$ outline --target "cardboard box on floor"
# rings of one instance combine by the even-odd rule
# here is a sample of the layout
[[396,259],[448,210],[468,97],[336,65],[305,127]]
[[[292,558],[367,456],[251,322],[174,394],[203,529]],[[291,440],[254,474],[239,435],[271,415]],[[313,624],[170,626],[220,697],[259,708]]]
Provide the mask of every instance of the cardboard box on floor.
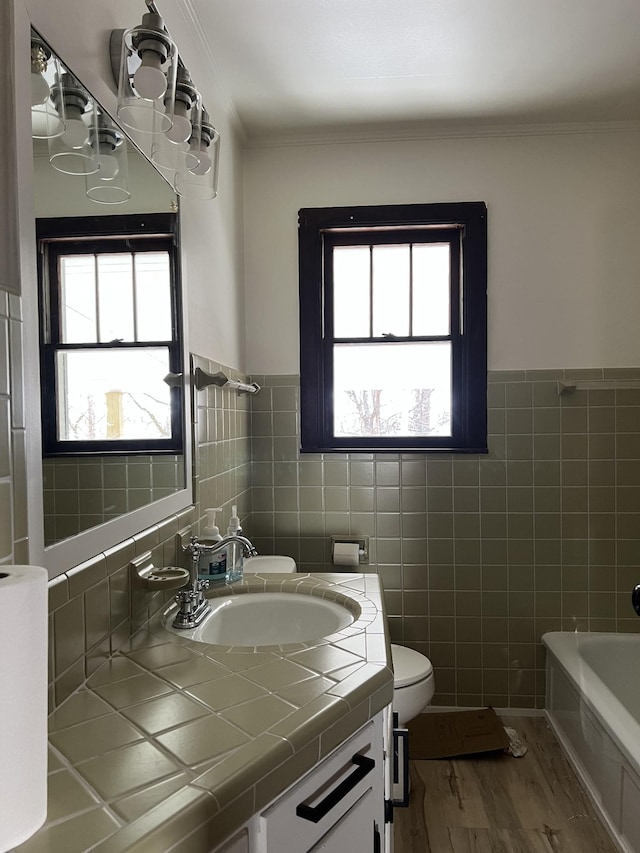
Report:
[[433,712],[423,713],[409,723],[407,727],[409,731],[409,759],[428,759],[447,758],[506,749],[509,745],[509,739],[493,708],[439,713]]

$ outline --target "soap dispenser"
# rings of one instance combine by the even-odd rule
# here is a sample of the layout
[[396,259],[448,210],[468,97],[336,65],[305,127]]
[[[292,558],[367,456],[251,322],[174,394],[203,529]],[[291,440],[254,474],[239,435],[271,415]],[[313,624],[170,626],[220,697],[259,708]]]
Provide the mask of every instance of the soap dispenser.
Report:
[[222,536],[215,522],[216,513],[222,511],[221,507],[204,509],[208,521],[203,529],[203,547],[200,553],[198,572],[200,580],[208,580],[212,583],[225,581],[227,572],[227,548],[217,553],[212,555],[206,546],[211,546],[222,540]]
[[[244,558],[243,549],[240,543],[231,541],[227,550],[226,582],[229,583],[242,579],[243,575],[243,562]],[[232,505],[232,511],[227,530],[227,535],[233,537],[242,533],[242,529],[237,513],[237,505]]]

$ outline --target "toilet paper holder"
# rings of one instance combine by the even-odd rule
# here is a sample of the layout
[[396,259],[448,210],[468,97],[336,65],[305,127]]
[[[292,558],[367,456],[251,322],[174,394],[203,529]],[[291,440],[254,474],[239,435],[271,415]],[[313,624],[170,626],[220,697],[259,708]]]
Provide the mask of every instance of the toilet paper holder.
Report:
[[336,544],[358,544],[358,556],[360,564],[369,564],[369,536],[331,535],[331,557],[333,561]]

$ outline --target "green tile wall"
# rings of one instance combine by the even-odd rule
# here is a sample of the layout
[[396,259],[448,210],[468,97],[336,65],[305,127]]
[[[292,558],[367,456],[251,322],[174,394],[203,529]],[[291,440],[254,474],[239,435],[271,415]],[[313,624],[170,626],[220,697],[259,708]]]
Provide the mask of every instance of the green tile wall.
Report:
[[[175,551],[174,531],[190,522],[202,525],[206,506],[223,506],[220,528],[225,528],[232,504],[237,502],[245,530],[263,553],[291,554],[303,570],[329,571],[331,534],[367,534],[370,538],[370,565],[383,579],[393,638],[427,653],[437,669],[436,704],[461,706],[542,707],[544,694],[544,656],[539,636],[547,630],[640,631],[640,623],[630,607],[630,592],[640,575],[640,390],[609,387],[558,395],[558,379],[640,380],[640,370],[558,371],[493,372],[489,386],[489,455],[469,457],[428,454],[320,454],[299,456],[299,392],[297,376],[251,376],[264,388],[254,397],[215,387],[195,393],[196,454],[193,479],[198,500],[195,510],[171,518],[51,582],[51,704],[58,704],[163,601],[131,589],[127,566],[131,557],[151,547],[156,563],[172,564],[182,559]],[[194,364],[213,374],[221,369],[232,379],[246,378],[215,363],[196,358]]]
[[50,545],[141,507],[184,488],[184,461],[182,455],[138,455],[133,456],[76,457],[52,458],[43,460],[43,474],[45,545]]
[[[428,654],[436,669],[436,704],[461,706],[542,707],[544,699],[544,653],[539,639],[546,630],[640,631],[640,621],[631,609],[630,591],[640,579],[640,390],[614,386],[640,379],[640,370],[577,370],[493,372],[489,378],[489,455],[477,456],[421,454],[299,454],[299,389],[297,376],[252,376],[264,389],[251,400],[252,468],[252,514],[246,527],[262,552],[290,554],[304,571],[329,571],[331,534],[370,535],[370,569],[382,575],[393,638]],[[604,385],[559,395],[558,380],[600,380]]]
[[[194,411],[195,455],[194,492],[201,532],[205,521],[204,510],[209,507],[222,507],[223,512],[215,520],[224,535],[233,505],[237,505],[239,517],[243,523],[251,508],[250,478],[251,474],[250,455],[251,449],[250,432],[250,394],[212,385],[195,393]],[[193,356],[192,368],[199,367],[206,372],[213,375],[221,371],[230,379],[245,382],[249,381],[247,376],[216,362]]]

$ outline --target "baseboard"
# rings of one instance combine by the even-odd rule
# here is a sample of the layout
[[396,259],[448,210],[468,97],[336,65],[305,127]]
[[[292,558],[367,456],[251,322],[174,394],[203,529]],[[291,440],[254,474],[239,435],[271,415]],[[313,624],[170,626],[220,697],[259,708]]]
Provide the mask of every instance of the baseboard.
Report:
[[[521,708],[494,708],[494,710],[499,717],[541,717],[545,715],[544,709]],[[456,711],[471,710],[474,708],[453,706],[429,706],[421,713],[444,713]],[[481,710],[480,705],[476,710]]]

